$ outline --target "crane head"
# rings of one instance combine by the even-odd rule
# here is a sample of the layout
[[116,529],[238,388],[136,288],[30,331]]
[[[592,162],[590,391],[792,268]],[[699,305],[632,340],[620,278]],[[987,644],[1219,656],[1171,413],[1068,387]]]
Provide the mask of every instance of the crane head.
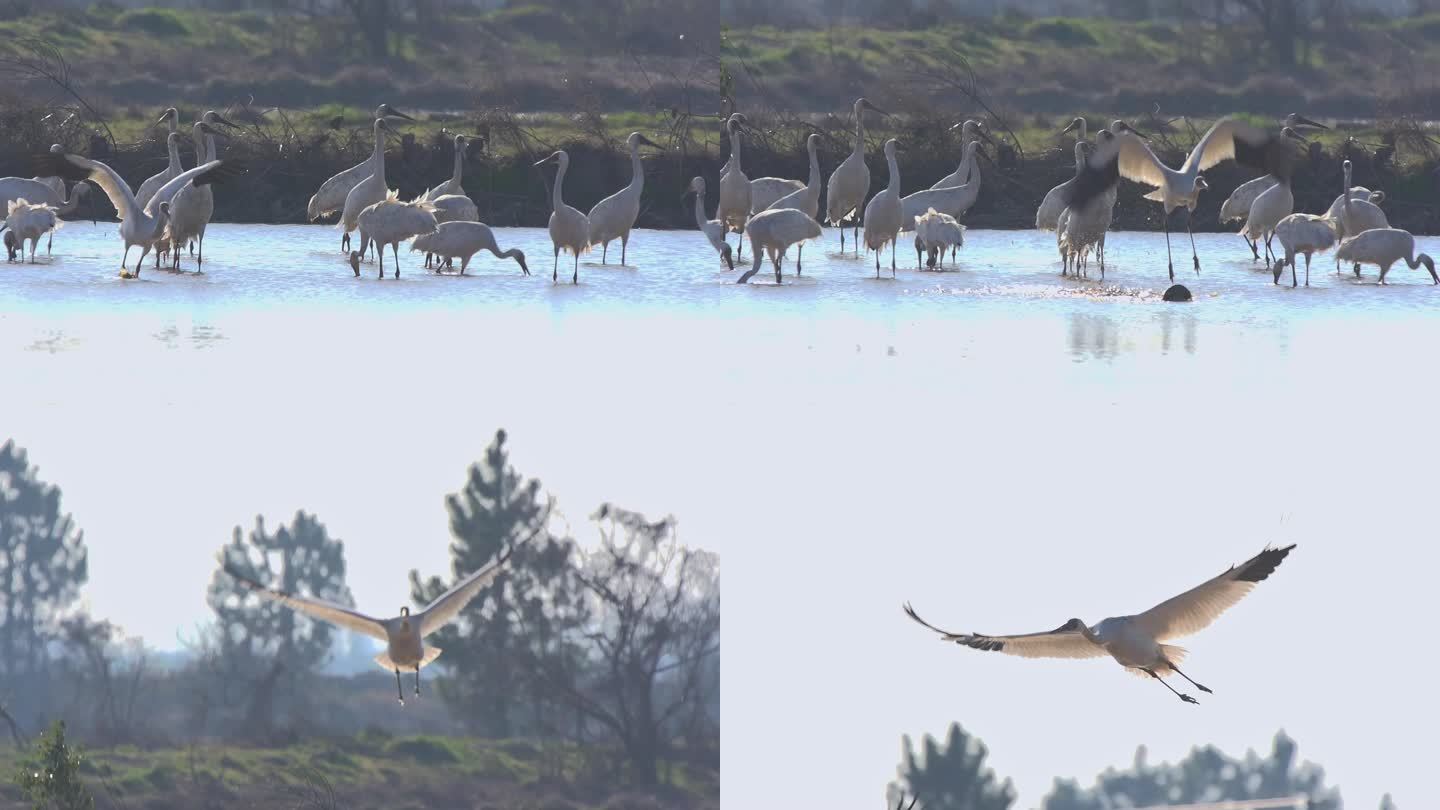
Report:
[[644,145],[663,150],[663,147],[648,138],[641,133],[635,132],[631,134],[630,138],[634,139],[637,144]]
[[1287,126],[1282,129],[1282,136],[1308,143],[1308,139],[1306,138],[1293,128],[1291,126]]
[[157,127],[169,121],[178,121],[179,116],[177,108],[173,107],[169,107],[163,112],[161,117],[156,122],[153,126]]
[[412,117],[397,110],[392,107],[387,103],[383,103],[377,108],[375,118],[398,118],[414,122],[416,120]]
[[1087,126],[1084,119],[1080,117],[1075,117],[1072,121],[1066,128],[1061,131],[1061,134],[1067,134]]
[[1329,129],[1329,127],[1302,116],[1297,113],[1290,113],[1284,120],[1284,125],[1288,127],[1298,127],[1302,126],[1323,129]]
[[703,195],[706,190],[706,184],[704,178],[700,176],[696,176],[691,182],[687,189],[681,197],[682,201],[691,194],[696,194]]
[[238,125],[230,121],[214,110],[205,112],[201,119],[202,122],[211,125],[218,124],[237,129],[241,128]]
[[857,114],[867,109],[883,116],[889,116],[889,113],[876,106],[865,98],[861,97],[856,101],[855,105]]

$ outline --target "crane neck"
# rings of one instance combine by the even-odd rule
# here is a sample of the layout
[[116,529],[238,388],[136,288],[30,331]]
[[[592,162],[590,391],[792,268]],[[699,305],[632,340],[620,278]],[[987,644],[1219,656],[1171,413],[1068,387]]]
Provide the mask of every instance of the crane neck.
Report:
[[628,188],[638,194],[643,190],[644,176],[643,165],[639,151],[639,143],[637,142],[630,150],[630,157],[632,173],[632,178],[629,184]]
[[167,137],[167,148],[169,160],[169,172],[178,174],[182,169],[182,165],[178,140],[172,140]]
[[457,147],[454,159],[452,178],[452,184],[457,187],[461,187],[463,171],[463,150]]
[[374,134],[375,142],[374,149],[371,160],[381,171],[384,167],[385,137],[381,123],[378,120],[374,127]]
[[817,152],[813,142],[808,144],[809,148],[809,175],[807,186],[818,190],[822,182],[820,169]]
[[729,134],[731,147],[729,161],[731,170],[744,171],[741,167],[741,139],[737,130],[732,128]]
[[857,108],[856,113],[856,139],[852,154],[863,159],[865,143],[865,133],[863,121],[863,110]]
[[703,194],[695,192],[695,204],[694,209],[697,226],[703,230],[708,221],[708,217],[706,216],[704,207]]
[[554,186],[552,192],[552,210],[558,212],[564,205],[562,194],[563,181],[568,167],[568,161],[561,160],[559,163]]
[[201,129],[198,121],[192,130],[192,135],[197,161],[197,166],[207,162],[208,146],[207,148],[206,136]]
[[887,190],[892,192],[898,195],[900,190],[900,178],[897,159],[892,153],[886,155],[887,165],[890,176]]

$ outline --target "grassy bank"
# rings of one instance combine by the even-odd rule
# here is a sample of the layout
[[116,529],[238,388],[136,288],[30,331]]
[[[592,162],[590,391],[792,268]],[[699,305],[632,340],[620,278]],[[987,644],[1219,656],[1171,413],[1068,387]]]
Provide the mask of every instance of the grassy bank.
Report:
[[[340,807],[385,808],[483,807],[546,810],[712,810],[719,808],[718,754],[698,754],[670,764],[666,786],[644,791],[606,783],[594,775],[611,765],[612,752],[560,744],[434,736],[395,736],[372,730],[352,737],[304,742],[283,747],[259,748],[203,743],[192,747],[142,749],[131,746],[86,750],[81,777],[102,808],[121,807],[130,810],[166,810],[176,808],[308,807],[317,810]],[[0,781],[0,810],[22,810],[19,790],[7,780]],[[0,772],[9,777],[19,759],[15,748],[0,748]]]
[[958,94],[949,79],[961,56],[974,68],[980,89],[996,104],[1033,113],[1056,114],[1082,109],[1104,110],[1109,115],[1136,115],[1160,105],[1166,115],[1216,115],[1233,109],[1279,117],[1295,108],[1314,116],[1440,115],[1440,52],[1429,46],[1440,34],[1440,15],[1399,19],[1352,19],[1343,30],[1319,29],[1298,66],[1273,65],[1256,26],[1177,22],[1128,22],[1104,18],[1072,19],[980,18],[910,30],[886,30],[868,25],[810,29],[737,26],[724,34],[722,55],[736,79],[736,94],[743,106],[761,105],[804,112],[842,110],[861,92],[915,109],[953,105]]
[[[1392,225],[1417,233],[1440,234],[1440,145],[1431,144],[1413,131],[1380,132],[1359,128],[1317,136],[1310,154],[1299,162],[1293,182],[1296,211],[1324,213],[1343,188],[1341,161],[1348,158],[1354,163],[1353,183],[1387,191],[1383,207]],[[963,218],[967,226],[981,228],[1033,228],[1037,207],[1048,190],[1074,176],[1073,138],[1057,134],[1069,119],[1030,118],[1015,133],[997,131],[1002,147],[987,146],[981,160],[982,188],[977,202]],[[887,184],[888,172],[880,150],[884,139],[895,136],[905,147],[900,162],[903,195],[923,189],[955,170],[962,154],[957,132],[949,131],[950,118],[910,121],[866,131],[871,143],[867,153],[872,195]],[[750,177],[773,175],[803,179],[808,174],[808,159],[802,147],[808,129],[763,114],[758,116],[758,135],[743,151],[744,168]],[[1194,216],[1195,231],[1238,231],[1239,223],[1219,224],[1219,208],[1235,187],[1259,174],[1227,162],[1204,172],[1211,189],[1201,194]],[[1117,229],[1159,229],[1161,222],[1160,205],[1141,198],[1147,189],[1123,179],[1113,227]],[[1173,132],[1152,131],[1151,147],[1170,165],[1178,166],[1210,121],[1196,121],[1194,130],[1180,123]],[[820,154],[822,174],[827,176],[850,152],[854,136],[843,127],[848,121],[812,119],[824,132]],[[1171,228],[1184,228],[1184,214],[1177,212]],[[1109,120],[1091,116],[1092,127]]]

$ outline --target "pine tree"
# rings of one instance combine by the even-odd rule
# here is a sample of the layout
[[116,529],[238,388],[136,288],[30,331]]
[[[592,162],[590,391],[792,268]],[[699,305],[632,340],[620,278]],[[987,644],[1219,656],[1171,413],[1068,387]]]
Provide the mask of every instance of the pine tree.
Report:
[[84,785],[80,777],[83,754],[79,748],[69,744],[65,737],[65,723],[57,720],[39,739],[33,756],[17,764],[14,782],[31,805],[32,810],[94,810],[94,797]]
[[[311,620],[302,614],[250,592],[222,570],[215,571],[206,600],[216,615],[220,658],[228,669],[253,685],[245,720],[250,734],[264,738],[271,732],[277,684],[284,677],[295,678],[318,668],[329,654],[335,629],[329,623]],[[324,526],[313,516],[300,511],[289,526],[282,526],[271,535],[260,517],[247,537],[237,525],[230,542],[220,549],[222,562],[264,585],[288,592],[316,597],[350,607],[354,602],[346,583],[343,542],[330,538]]]
[[439,662],[447,674],[437,682],[441,698],[458,712],[471,731],[498,739],[514,736],[522,723],[530,731],[544,732],[551,723],[527,673],[542,656],[568,654],[565,629],[583,616],[583,606],[571,584],[570,543],[549,536],[552,504],[542,495],[540,481],[522,477],[509,463],[505,432],[501,430],[486,450],[483,460],[471,466],[463,490],[446,498],[451,530],[451,577],[422,580],[417,572],[411,571],[412,598],[422,606],[446,591],[454,582],[486,564],[512,545],[534,538],[516,550],[502,574],[468,606],[459,618],[432,636],[431,641],[446,652]]
[[82,533],[76,529],[70,515],[61,512],[61,491],[37,478],[37,470],[28,463],[26,452],[8,440],[0,449],[0,674],[11,680],[20,680],[39,671],[45,664],[46,644],[52,640],[50,633],[64,613],[73,605],[88,577],[87,554]]
[[904,739],[904,759],[898,770],[900,779],[889,787],[890,800],[903,793],[918,799],[917,810],[1008,810],[1015,800],[1015,793],[1010,779],[1000,782],[992,769],[984,764],[989,751],[980,740],[966,733],[958,723],[951,723],[943,748],[931,735],[926,735],[922,742],[924,750],[923,760],[917,758],[912,741],[907,735]]

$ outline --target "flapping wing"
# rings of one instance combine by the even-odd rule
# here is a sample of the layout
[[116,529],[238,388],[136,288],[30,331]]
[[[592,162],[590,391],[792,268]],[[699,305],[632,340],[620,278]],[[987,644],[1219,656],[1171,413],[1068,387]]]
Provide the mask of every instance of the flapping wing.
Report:
[[992,636],[988,635],[952,633],[933,626],[921,618],[908,603],[904,607],[907,615],[921,625],[941,635],[943,640],[986,651],[995,651],[1027,658],[1091,658],[1107,654],[1102,647],[1089,641],[1081,631],[1078,622],[1070,622],[1052,631],[1032,634]]
[[387,640],[387,634],[384,626],[380,621],[342,606],[320,599],[289,594],[265,586],[247,577],[228,565],[223,568],[232,578],[259,595],[314,618],[326,621],[381,640]]
[[1159,604],[1133,618],[1136,624],[1159,641],[1181,637],[1197,632],[1210,624],[1226,610],[1238,602],[1254,588],[1255,584],[1266,579],[1278,566],[1296,545],[1292,545],[1282,548],[1268,548],[1241,565],[1233,567],[1199,586]]
[[137,208],[132,190],[116,172],[104,163],[72,154],[50,152],[36,158],[36,166],[42,166],[45,174],[73,181],[91,180],[104,191],[121,219],[125,218],[130,211]]
[[518,546],[533,537],[533,533],[517,543],[511,545],[500,555],[459,582],[424,608],[417,616],[422,638],[436,631],[453,619],[486,587],[501,573],[503,567]]
[[1190,153],[1181,171],[1186,172],[1203,171],[1228,159],[1234,159],[1252,168],[1265,169],[1263,159],[1250,156],[1254,146],[1266,143],[1271,138],[1266,132],[1236,119],[1226,118],[1215,123],[1205,134]]
[[1143,168],[1147,164],[1145,156],[1154,163],[1151,171],[1141,172],[1137,169],[1134,176],[1126,174],[1130,179],[1148,183],[1157,187],[1164,182],[1164,176],[1157,160],[1141,140],[1123,134],[1108,142],[1096,146],[1084,164],[1073,178],[1062,185],[1060,195],[1064,207],[1078,208],[1116,185],[1124,172],[1123,165],[1126,159],[1123,150],[1123,144],[1126,138],[1133,138],[1136,146],[1143,154],[1132,158],[1131,162]]

